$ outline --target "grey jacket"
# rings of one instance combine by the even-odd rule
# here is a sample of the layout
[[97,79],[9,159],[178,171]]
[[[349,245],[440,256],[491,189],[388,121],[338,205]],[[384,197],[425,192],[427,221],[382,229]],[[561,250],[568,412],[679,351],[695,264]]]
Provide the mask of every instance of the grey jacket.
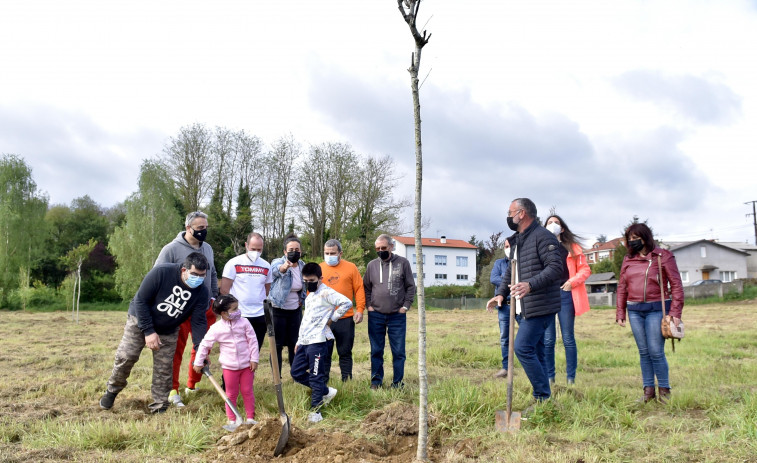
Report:
[[366,302],[366,306],[384,314],[389,314],[398,312],[400,308],[404,307],[409,310],[413,302],[416,289],[411,267],[408,260],[393,253],[388,262],[384,262],[379,257],[368,263],[363,279]]
[[181,231],[175,239],[163,247],[156,260],[154,266],[166,263],[183,263],[186,258],[190,253],[199,251],[205,256],[209,264],[209,268],[204,283],[207,287],[210,293],[210,297],[216,298],[219,294],[217,276],[217,272],[214,263],[214,254],[211,246],[205,242],[202,243],[200,249],[193,248],[184,238],[185,231]]

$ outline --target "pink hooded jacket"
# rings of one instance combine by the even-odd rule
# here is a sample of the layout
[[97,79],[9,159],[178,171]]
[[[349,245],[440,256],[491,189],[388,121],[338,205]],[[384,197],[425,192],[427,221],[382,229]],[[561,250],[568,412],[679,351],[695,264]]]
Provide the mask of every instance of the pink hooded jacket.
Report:
[[232,370],[249,369],[251,362],[259,363],[259,349],[255,332],[247,319],[242,317],[234,321],[227,321],[220,318],[217,322],[210,327],[198,347],[194,365],[202,367],[214,343],[218,342],[220,347],[219,361],[223,369]]

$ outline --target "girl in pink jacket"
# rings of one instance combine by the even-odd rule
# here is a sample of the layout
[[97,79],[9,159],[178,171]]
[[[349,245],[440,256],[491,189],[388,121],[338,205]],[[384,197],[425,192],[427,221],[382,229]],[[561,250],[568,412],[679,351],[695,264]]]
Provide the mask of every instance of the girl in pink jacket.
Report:
[[[244,400],[247,419],[245,424],[258,424],[254,419],[255,412],[254,385],[254,372],[257,368],[259,359],[259,349],[255,333],[251,325],[245,318],[241,317],[237,299],[230,294],[218,297],[213,304],[213,312],[220,316],[220,320],[209,328],[198,348],[193,369],[200,373],[210,350],[215,343],[219,343],[220,349],[219,362],[222,367],[226,393],[232,404],[236,405],[240,390]],[[235,423],[236,417],[231,409],[227,404],[226,411],[230,424]]]

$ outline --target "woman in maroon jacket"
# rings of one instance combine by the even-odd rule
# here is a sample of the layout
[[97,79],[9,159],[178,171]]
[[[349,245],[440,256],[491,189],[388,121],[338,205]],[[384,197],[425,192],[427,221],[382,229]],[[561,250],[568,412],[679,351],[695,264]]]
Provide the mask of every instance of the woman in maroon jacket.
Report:
[[666,402],[670,396],[670,387],[668,375],[668,365],[664,350],[665,340],[662,336],[661,327],[662,316],[658,258],[661,260],[665,293],[666,312],[673,317],[674,323],[678,326],[682,312],[684,297],[682,282],[673,254],[656,246],[651,230],[646,224],[637,223],[629,226],[625,232],[625,237],[628,253],[625,257],[620,272],[617,295],[616,321],[621,327],[625,327],[626,313],[639,351],[644,391],[642,400],[646,402],[655,399],[655,376],[657,380],[660,402]]

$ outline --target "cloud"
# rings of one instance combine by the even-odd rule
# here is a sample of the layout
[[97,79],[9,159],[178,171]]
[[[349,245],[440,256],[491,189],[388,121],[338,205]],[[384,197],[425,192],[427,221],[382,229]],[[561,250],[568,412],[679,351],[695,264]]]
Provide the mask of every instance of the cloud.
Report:
[[[543,218],[554,205],[574,230],[583,231],[589,241],[601,233],[615,233],[636,214],[642,217],[675,217],[688,212],[713,188],[708,180],[678,147],[686,134],[669,126],[624,137],[615,136],[593,139],[583,132],[578,123],[561,114],[536,115],[517,105],[487,107],[475,102],[467,91],[443,91],[427,83],[421,94],[424,166],[423,216],[433,222],[425,234],[445,234],[450,237],[467,239],[474,234],[480,239],[505,228],[505,211],[513,198],[526,196],[534,200]],[[335,70],[331,73],[316,73],[311,83],[310,101],[332,127],[362,151],[391,154],[405,177],[398,194],[412,197],[414,189],[414,139],[410,91],[406,85],[386,83],[379,93],[369,83]]]
[[714,125],[727,125],[742,115],[742,98],[731,90],[728,86],[721,83],[709,81],[703,78],[690,75],[667,75],[658,71],[642,70],[627,71],[612,80],[617,88],[626,93],[643,101],[649,101],[672,109],[684,117],[698,123]]
[[103,128],[84,115],[42,106],[14,107],[0,106],[0,152],[10,154],[15,154],[23,158],[32,169],[32,175],[40,191],[48,192],[51,203],[69,203],[75,198],[88,195],[103,206],[108,207],[122,201],[136,189],[140,162],[158,152],[166,137],[158,132],[144,129],[128,133],[114,133]]

